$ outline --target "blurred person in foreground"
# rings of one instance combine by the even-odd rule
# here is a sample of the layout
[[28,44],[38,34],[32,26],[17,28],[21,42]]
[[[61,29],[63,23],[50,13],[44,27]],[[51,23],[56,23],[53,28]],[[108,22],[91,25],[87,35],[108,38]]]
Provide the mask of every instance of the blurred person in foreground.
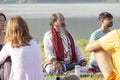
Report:
[[[110,29],[113,25],[113,16],[108,12],[104,12],[100,13],[98,18],[100,22],[101,27],[93,32],[90,37],[90,42],[97,40],[108,33],[109,31],[110,33]],[[90,66],[96,70],[96,72],[100,72],[100,70],[96,60],[94,56],[94,52],[91,52],[90,61]]]
[[[0,65],[0,80],[8,80],[9,78],[11,67],[11,60],[9,55],[4,62]],[[0,50],[1,50],[3,46],[3,42],[5,35],[4,29],[5,29],[6,22],[6,18],[5,14],[1,13],[0,14]]]
[[25,21],[22,17],[18,16],[13,16],[15,17],[11,17],[8,22],[7,26],[6,35],[4,41],[4,45],[1,51],[0,52],[0,64],[1,64],[5,61],[8,56],[12,57],[11,58],[12,63],[11,67],[11,71],[10,75],[9,80],[41,80],[39,79],[44,80],[43,78],[43,74],[41,66],[42,62],[41,64],[41,54],[40,47],[36,40],[34,40],[30,34],[27,23]]
[[76,45],[74,40],[71,34],[67,31],[65,23],[65,19],[63,15],[60,13],[55,13],[51,16],[50,20],[50,24],[51,28],[48,32],[45,33],[43,41],[44,43],[44,48],[46,60],[43,64],[43,69],[49,74],[56,74],[54,73],[58,70],[62,70],[64,72],[74,69],[75,65],[85,66],[87,64],[87,60],[85,58],[77,45]]
[[114,30],[106,34],[106,35],[95,41],[90,42],[86,47],[86,50],[92,52],[94,52],[94,55],[96,59],[100,69],[105,79],[106,80],[120,80],[120,29],[115,29],[117,30]]

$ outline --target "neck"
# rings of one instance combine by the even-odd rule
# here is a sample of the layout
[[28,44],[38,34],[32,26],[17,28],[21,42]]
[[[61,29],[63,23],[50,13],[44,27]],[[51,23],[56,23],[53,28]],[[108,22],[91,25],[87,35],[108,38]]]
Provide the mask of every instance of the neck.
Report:
[[101,27],[102,30],[105,34],[111,31],[110,30],[108,27],[103,27],[105,26]]

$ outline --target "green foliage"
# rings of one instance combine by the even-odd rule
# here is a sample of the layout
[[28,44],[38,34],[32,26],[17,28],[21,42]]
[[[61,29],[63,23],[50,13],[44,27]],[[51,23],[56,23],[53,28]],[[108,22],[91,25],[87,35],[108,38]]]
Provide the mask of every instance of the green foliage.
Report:
[[41,48],[45,48],[44,47],[43,41],[42,43],[40,43]]
[[40,45],[42,53],[42,61],[46,60],[45,59],[44,49],[44,45],[42,41],[40,44]]
[[88,43],[90,41],[86,40],[77,40],[77,44],[81,47],[85,47]]
[[90,54],[86,51],[86,47],[89,41],[90,40],[77,40],[76,42],[82,52],[88,61],[90,60]]

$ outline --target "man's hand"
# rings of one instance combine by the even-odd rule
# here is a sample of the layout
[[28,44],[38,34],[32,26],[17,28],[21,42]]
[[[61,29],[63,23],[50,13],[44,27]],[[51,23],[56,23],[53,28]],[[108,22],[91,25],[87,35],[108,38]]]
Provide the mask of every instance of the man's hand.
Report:
[[53,64],[53,69],[54,67],[55,71],[57,70],[61,70],[61,68],[62,68],[60,63],[55,63],[57,64]]
[[82,66],[86,66],[87,62],[87,60],[84,60],[81,65]]
[[55,72],[57,70],[61,70],[62,68],[61,64],[57,62],[58,61],[54,59],[53,61],[52,59],[52,63],[54,70],[55,68]]

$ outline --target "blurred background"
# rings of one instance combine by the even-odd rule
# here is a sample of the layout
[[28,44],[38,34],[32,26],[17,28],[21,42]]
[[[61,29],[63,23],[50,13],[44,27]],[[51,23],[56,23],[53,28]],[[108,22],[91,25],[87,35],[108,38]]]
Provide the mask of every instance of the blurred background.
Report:
[[8,20],[11,16],[15,16],[18,15],[23,17],[27,22],[29,26],[32,36],[38,41],[42,41],[44,35],[46,31],[48,31],[50,28],[49,23],[49,19],[52,14],[56,12],[60,12],[61,13],[65,16],[66,26],[67,28],[72,34],[76,41],[77,40],[82,39],[86,39],[88,40],[91,33],[95,30],[100,27],[99,21],[98,20],[98,16],[101,12],[105,12],[105,11],[109,12],[113,15],[114,19],[114,24],[112,28],[113,29],[120,28],[120,0],[0,0],[0,12],[3,12],[6,16]]
[[101,2],[102,3],[115,2],[115,3],[120,2],[120,0],[0,0],[0,3],[21,3],[19,4],[24,3],[97,3]]

